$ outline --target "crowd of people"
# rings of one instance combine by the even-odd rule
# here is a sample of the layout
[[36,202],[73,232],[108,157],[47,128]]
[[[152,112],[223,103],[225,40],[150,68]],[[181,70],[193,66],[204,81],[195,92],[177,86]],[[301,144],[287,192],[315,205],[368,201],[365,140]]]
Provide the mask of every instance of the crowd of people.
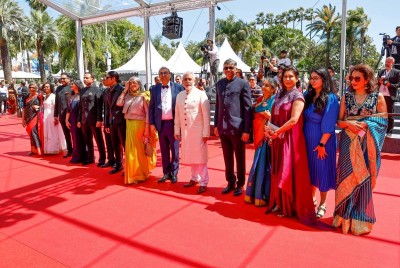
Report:
[[[396,70],[389,68],[393,58],[386,59],[386,71],[375,76],[371,68],[364,64],[353,66],[348,78],[350,82],[348,90],[339,102],[336,85],[328,68],[312,69],[307,89],[303,92],[299,84],[299,71],[286,60],[286,51],[282,51],[282,64],[276,66],[278,58],[262,59],[259,71],[243,80],[234,60],[228,59],[223,64],[224,77],[215,84],[216,102],[214,121],[214,135],[220,139],[225,166],[226,187],[222,189],[221,194],[244,195],[244,202],[266,207],[266,213],[275,213],[279,216],[297,217],[300,221],[308,225],[315,225],[317,219],[325,216],[328,191],[335,190],[334,226],[342,228],[343,233],[366,234],[370,232],[375,221],[372,193],[380,167],[380,153],[388,124],[387,113],[386,90],[397,85],[390,77],[398,75]],[[122,171],[125,184],[134,184],[146,181],[157,162],[156,143],[159,142],[163,175],[157,179],[157,183],[176,183],[178,179],[179,164],[188,164],[191,168],[191,177],[183,186],[187,188],[199,185],[197,193],[205,193],[209,181],[207,141],[210,136],[210,102],[203,78],[197,79],[193,73],[187,72],[172,81],[170,69],[162,67],[155,78],[156,84],[146,91],[138,77],[132,77],[122,84],[116,71],[108,71],[102,81],[105,90],[98,89],[93,75],[88,72],[84,74],[84,81],[72,80],[66,72],[62,74],[58,88],[47,82],[40,89],[32,82],[28,87],[29,94],[24,101],[22,124],[26,129],[31,141],[31,154],[58,154],[65,151],[64,159],[71,157],[70,162],[86,165],[95,163],[93,138],[97,145],[99,156],[97,166],[101,168],[111,168],[110,175]],[[255,150],[252,167],[246,185],[246,143],[253,140]],[[335,126],[341,127],[340,143],[337,144]],[[335,155],[339,150],[338,161]]]

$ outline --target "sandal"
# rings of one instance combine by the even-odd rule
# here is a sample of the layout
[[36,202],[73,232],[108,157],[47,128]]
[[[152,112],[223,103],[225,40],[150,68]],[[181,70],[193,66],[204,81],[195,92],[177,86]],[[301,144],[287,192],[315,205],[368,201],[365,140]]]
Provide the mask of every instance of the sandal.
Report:
[[323,217],[326,211],[326,205],[320,205],[317,210],[316,217],[319,218]]
[[318,206],[317,205],[317,201],[318,200],[314,199],[313,200],[314,207]]

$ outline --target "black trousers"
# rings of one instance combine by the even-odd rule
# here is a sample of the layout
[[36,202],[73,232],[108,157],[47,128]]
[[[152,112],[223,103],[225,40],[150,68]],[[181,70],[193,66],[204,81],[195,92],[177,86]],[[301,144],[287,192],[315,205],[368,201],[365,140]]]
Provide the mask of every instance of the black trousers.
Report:
[[241,135],[220,135],[220,137],[225,165],[225,174],[227,182],[231,185],[234,185],[236,182],[236,177],[234,171],[234,156],[236,160],[237,174],[237,187],[243,187],[245,183],[245,174],[246,170],[245,161],[245,143],[241,139]]
[[400,70],[400,55],[398,54],[392,54],[392,56],[395,60],[394,68]]
[[72,142],[70,129],[66,126],[66,122],[64,121],[59,121],[60,125],[61,124],[64,135],[66,140],[67,150],[69,154],[72,154],[73,150],[72,146]]
[[84,123],[82,126],[83,135],[88,152],[87,153],[88,157],[88,161],[94,161],[94,153],[93,136],[95,138],[99,153],[99,163],[105,163],[106,156],[104,140],[102,135],[101,128],[99,128],[92,124]]
[[124,119],[123,123],[115,125],[111,125],[110,130],[112,141],[114,152],[117,167],[121,167],[122,166],[122,162],[125,144],[126,130],[126,122]]
[[111,133],[107,133],[104,128],[104,130],[103,131],[106,145],[107,155],[107,159],[110,163],[114,164],[116,160],[115,160],[113,143],[112,142]]
[[[389,113],[393,113],[394,111],[394,102],[391,96],[384,96],[385,101],[387,106],[387,112]],[[394,120],[392,116],[389,116],[388,119],[388,124],[387,133],[391,131],[393,129],[394,125]]]

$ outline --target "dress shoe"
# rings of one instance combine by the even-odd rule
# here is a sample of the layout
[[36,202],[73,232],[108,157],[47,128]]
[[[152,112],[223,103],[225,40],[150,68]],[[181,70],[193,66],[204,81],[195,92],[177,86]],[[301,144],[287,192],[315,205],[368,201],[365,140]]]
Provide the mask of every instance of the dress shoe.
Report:
[[107,161],[109,162],[107,162],[104,164],[100,165],[101,168],[112,167],[114,167],[114,163]]
[[122,167],[116,167],[112,169],[109,173],[110,174],[114,174],[122,170]]
[[234,196],[238,196],[242,195],[243,190],[242,187],[238,187],[234,190],[233,194]]
[[161,183],[165,182],[165,181],[170,179],[170,176],[166,174],[164,174],[163,177],[162,177],[156,182]]
[[227,194],[234,190],[235,188],[234,184],[229,184],[220,192],[223,194]]
[[97,167],[100,167],[106,163],[102,162],[99,162],[97,165]]
[[206,191],[207,187],[208,186],[200,186],[197,191],[198,194],[204,193]]
[[87,165],[95,163],[94,162],[94,160],[90,161],[91,160],[87,161],[83,161],[82,164],[83,165]]
[[171,173],[170,178],[171,183],[175,183],[179,180],[178,179],[176,175],[172,175]]
[[72,153],[69,153],[69,152],[63,156],[63,158],[67,158],[72,156]]
[[193,180],[190,180],[188,183],[184,184],[184,188],[187,188],[195,186],[198,182]]

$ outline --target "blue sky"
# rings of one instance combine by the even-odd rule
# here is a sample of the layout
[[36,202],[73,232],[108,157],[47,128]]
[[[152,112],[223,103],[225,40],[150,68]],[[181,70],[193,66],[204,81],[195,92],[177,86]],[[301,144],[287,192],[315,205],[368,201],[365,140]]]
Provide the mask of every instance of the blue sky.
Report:
[[[216,18],[224,19],[232,14],[238,19],[248,22],[253,21],[259,12],[279,14],[290,9],[295,9],[301,6],[304,8],[319,8],[330,3],[336,7],[336,11],[341,13],[342,7],[342,0],[304,0],[300,1],[294,0],[279,1],[263,0],[233,0],[235,1],[220,3],[221,10],[216,10]],[[379,1],[373,0],[347,0],[347,9],[353,9],[359,6],[363,7],[365,12],[371,20],[368,35],[372,37],[379,52],[382,45],[382,38],[378,33],[386,32],[391,36],[395,36],[395,27],[400,25],[400,19],[398,5],[398,0],[383,0]],[[183,18],[183,38],[175,40],[185,43],[191,40],[198,41],[204,39],[208,30],[208,9],[179,12],[179,16]],[[166,15],[152,17],[150,20],[150,34],[153,36],[161,34],[162,19]],[[131,22],[143,27],[143,19],[139,18],[130,18]],[[25,12],[30,12],[25,0],[18,0],[19,3],[24,6]],[[53,10],[49,9],[52,16],[55,17],[58,13]],[[164,38],[164,42],[169,43],[168,39]]]

